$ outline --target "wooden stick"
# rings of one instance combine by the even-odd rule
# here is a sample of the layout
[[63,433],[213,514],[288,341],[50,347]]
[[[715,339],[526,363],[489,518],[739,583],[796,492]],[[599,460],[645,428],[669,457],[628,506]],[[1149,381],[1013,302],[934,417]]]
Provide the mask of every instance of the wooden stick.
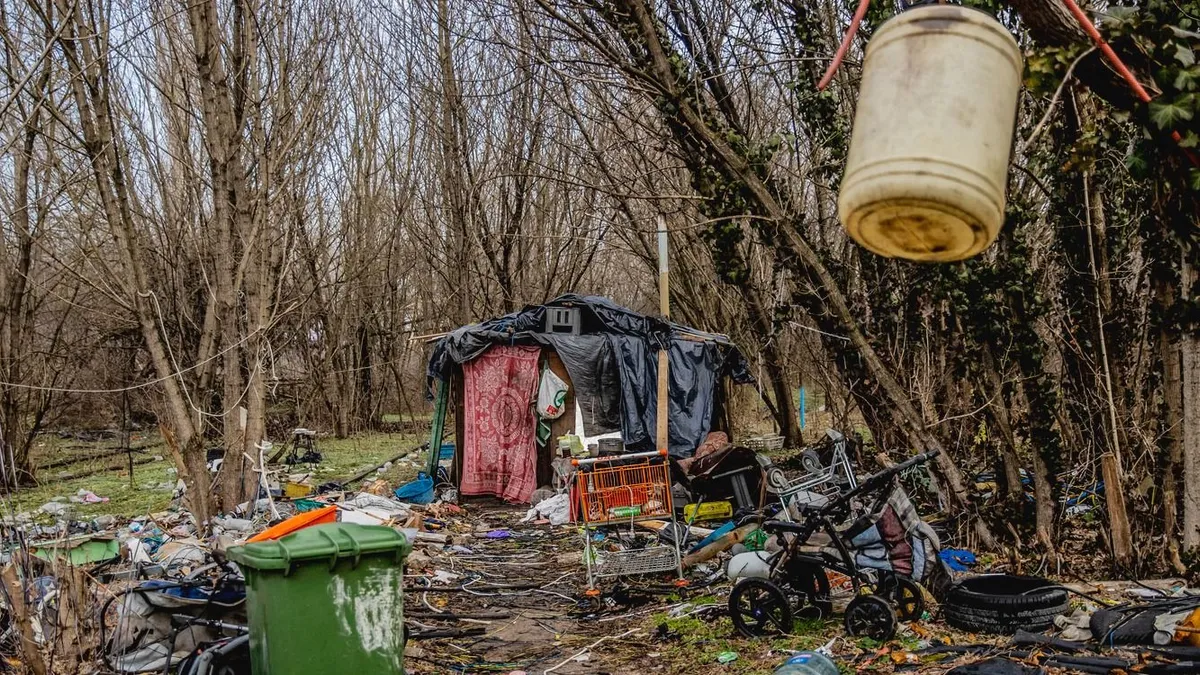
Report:
[[476,613],[437,612],[425,611],[405,611],[403,615],[407,618],[412,618],[446,620],[470,619],[479,620],[495,620],[512,618],[512,614],[508,612]]
[[684,557],[682,563],[683,567],[687,568],[708,560],[727,550],[736,544],[741,542],[752,532],[759,528],[759,524],[748,524],[740,527],[712,542],[699,550]]
[[487,592],[508,591],[531,590],[541,588],[542,584],[528,583],[501,585],[481,584],[473,585],[468,588],[460,586],[436,586],[428,587],[407,585],[403,587],[404,593],[446,593],[469,592]]
[[3,582],[9,604],[12,610],[12,620],[16,622],[20,638],[20,650],[30,671],[35,675],[46,675],[47,669],[38,646],[35,640],[31,616],[25,603],[24,589],[17,577],[15,564],[6,566],[0,576]]
[[[667,350],[663,349],[658,353],[657,376],[656,447],[660,451],[669,449],[668,401],[669,395],[669,366]],[[664,320],[669,320],[670,313],[669,300],[669,278],[668,233],[664,217],[659,215],[657,219],[657,240],[658,246],[659,280],[660,312]]]
[[338,482],[344,487],[361,480],[386,464],[390,462],[396,462],[411,454],[428,448],[430,442],[426,442],[418,446],[409,449],[395,456],[359,473],[352,477],[343,481]]
[[[656,531],[660,531],[668,525],[667,521],[655,520],[638,521],[637,526]],[[696,535],[702,538],[711,534],[716,530],[697,526],[690,526],[687,531],[691,534]]]
[[[99,467],[73,473],[69,473],[55,476],[53,480],[57,482],[77,479],[86,477],[101,473],[120,470],[126,468],[125,462]],[[131,462],[135,466],[144,465],[155,461],[154,457],[142,457]]]
[[131,447],[127,449],[119,447],[115,448],[104,448],[103,451],[96,454],[83,454],[61,459],[39,466],[38,469],[43,471],[79,463],[97,460],[125,454],[126,452],[139,453],[144,453],[148,449],[163,445],[160,443],[156,443],[135,447]]

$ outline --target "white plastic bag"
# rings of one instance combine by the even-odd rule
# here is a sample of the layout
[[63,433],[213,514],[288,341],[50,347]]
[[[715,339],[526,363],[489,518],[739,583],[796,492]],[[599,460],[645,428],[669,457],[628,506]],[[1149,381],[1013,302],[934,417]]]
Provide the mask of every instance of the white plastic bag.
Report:
[[542,501],[531,508],[520,522],[525,523],[540,518],[547,518],[552,525],[562,525],[570,521],[570,493],[563,493]]
[[542,374],[539,387],[539,391],[537,403],[538,407],[538,414],[544,419],[557,419],[562,415],[565,409],[565,402],[568,386],[565,382],[548,368]]

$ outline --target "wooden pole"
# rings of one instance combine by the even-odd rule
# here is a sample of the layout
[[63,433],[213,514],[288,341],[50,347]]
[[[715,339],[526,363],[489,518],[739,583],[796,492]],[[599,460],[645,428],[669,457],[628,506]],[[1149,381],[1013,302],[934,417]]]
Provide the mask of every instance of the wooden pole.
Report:
[[[661,349],[658,355],[657,405],[656,422],[656,433],[657,447],[660,451],[668,449],[669,444],[668,421],[669,375],[668,355],[666,349]],[[660,312],[664,319],[669,319],[669,284],[668,239],[665,219],[660,215],[657,220],[657,233],[658,245]]]

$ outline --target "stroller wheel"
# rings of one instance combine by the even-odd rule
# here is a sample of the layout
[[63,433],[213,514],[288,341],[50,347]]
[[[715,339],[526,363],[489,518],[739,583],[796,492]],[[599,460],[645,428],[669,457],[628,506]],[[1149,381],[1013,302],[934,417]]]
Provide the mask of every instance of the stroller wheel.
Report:
[[792,610],[785,593],[779,586],[766,579],[758,578],[741,579],[734,587],[729,597],[729,612],[733,624],[742,635],[752,638],[772,634],[787,633],[791,631],[793,620]]
[[815,450],[807,449],[801,453],[800,458],[801,465],[806,472],[810,475],[816,475],[821,474],[824,470],[819,454]]
[[921,586],[917,583],[907,578],[898,578],[895,586],[892,590],[891,597],[896,606],[898,618],[902,621],[916,621],[922,617],[925,609],[924,596]]
[[876,595],[861,595],[854,598],[849,604],[845,612],[845,626],[848,634],[854,637],[867,637],[883,643],[894,637],[897,627],[895,610],[887,600]]

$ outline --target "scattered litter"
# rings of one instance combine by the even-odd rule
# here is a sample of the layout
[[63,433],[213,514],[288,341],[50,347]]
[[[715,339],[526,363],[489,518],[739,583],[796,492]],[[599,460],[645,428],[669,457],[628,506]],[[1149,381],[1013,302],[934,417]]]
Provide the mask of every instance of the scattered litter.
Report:
[[529,510],[520,522],[525,523],[540,518],[547,518],[552,525],[564,525],[570,521],[570,496],[567,492],[542,501]]
[[977,558],[975,554],[969,550],[948,548],[949,549],[943,549],[939,552],[939,556],[954,572],[964,572],[968,571],[970,567],[976,564]]
[[90,491],[85,489],[80,489],[77,494],[71,497],[70,501],[74,503],[82,503],[87,504],[104,503],[109,501],[109,498],[105,497],[101,497]]
[[71,505],[56,501],[52,501],[44,504],[39,508],[40,511],[47,514],[56,516],[64,514],[71,510]]
[[717,662],[721,664],[730,664],[738,659],[738,653],[731,651],[726,651],[720,653],[717,657]]
[[217,517],[213,519],[215,524],[225,530],[237,532],[248,532],[254,530],[254,524],[251,520],[240,518],[225,518]]
[[129,561],[136,564],[143,564],[153,562],[145,545],[140,539],[134,538],[129,538],[125,543]]
[[493,530],[486,533],[485,537],[489,539],[506,539],[512,536],[512,533],[510,531],[501,529],[502,530]]
[[462,576],[457,574],[443,570],[435,570],[435,571],[430,581],[434,584],[444,585],[457,580]]

